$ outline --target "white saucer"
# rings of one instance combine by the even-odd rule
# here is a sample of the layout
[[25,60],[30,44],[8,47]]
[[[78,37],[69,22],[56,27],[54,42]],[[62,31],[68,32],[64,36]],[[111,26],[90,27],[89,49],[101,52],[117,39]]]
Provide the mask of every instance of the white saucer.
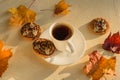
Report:
[[[79,30],[75,28],[75,32],[72,39],[70,41],[74,47],[74,52],[73,53],[69,53],[57,51],[54,52],[54,56],[53,54],[52,56],[48,58],[44,58],[44,60],[52,64],[59,65],[65,65],[73,63],[79,60],[83,55],[84,54],[86,45],[84,37]],[[46,38],[51,40],[50,37],[49,33],[49,29],[48,29],[42,33],[40,37],[41,38]],[[70,55],[67,55],[68,54]]]

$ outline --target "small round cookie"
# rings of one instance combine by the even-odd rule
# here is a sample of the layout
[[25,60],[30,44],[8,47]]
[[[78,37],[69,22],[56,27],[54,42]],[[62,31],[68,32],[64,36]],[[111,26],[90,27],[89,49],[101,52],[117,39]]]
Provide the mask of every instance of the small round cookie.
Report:
[[89,28],[89,30],[96,34],[102,35],[108,32],[110,29],[109,23],[104,19],[102,18],[95,18],[97,19],[93,19],[90,23]]
[[36,54],[40,55],[40,56],[45,58],[51,56],[54,52],[56,48],[55,47],[52,41],[49,40],[44,38],[40,38],[36,39],[33,43],[33,50]]
[[30,40],[33,40],[37,38],[41,35],[41,30],[40,26],[34,23],[27,23],[23,25],[20,31],[21,34],[23,38]]

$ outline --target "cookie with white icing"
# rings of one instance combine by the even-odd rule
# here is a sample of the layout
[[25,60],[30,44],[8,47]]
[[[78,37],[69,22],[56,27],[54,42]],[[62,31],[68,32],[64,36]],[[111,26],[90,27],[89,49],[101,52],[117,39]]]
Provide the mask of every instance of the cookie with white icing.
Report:
[[90,23],[89,28],[89,30],[96,34],[100,34],[101,35],[107,33],[110,29],[109,23],[104,19],[102,18],[95,18],[97,19],[93,19]]

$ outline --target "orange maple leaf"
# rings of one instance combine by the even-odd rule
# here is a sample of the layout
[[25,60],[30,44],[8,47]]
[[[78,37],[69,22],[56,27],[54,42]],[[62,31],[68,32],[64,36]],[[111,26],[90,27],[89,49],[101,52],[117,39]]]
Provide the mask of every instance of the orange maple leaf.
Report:
[[[107,59],[103,57],[101,57],[100,61],[98,63],[98,67],[97,68],[91,75],[93,79],[94,80],[98,80],[105,74],[112,74],[110,73],[109,72],[109,70],[112,70],[113,73],[115,71],[115,67],[116,59],[114,57],[109,59]],[[113,74],[114,76],[115,74],[116,73]],[[105,71],[106,69],[106,73]]]
[[0,77],[1,77],[3,73],[4,73],[8,66],[8,61],[9,59],[12,55],[11,49],[6,50],[2,50],[3,46],[3,42],[1,40],[0,43]]
[[71,6],[64,1],[66,0],[62,0],[56,4],[55,7],[54,14],[59,15],[65,15],[69,13],[71,11],[67,9]]
[[88,64],[86,66],[85,64],[84,70],[87,75],[93,78],[91,79],[94,80],[100,80],[101,77],[105,74],[110,74],[115,75],[115,71],[116,57],[113,57],[108,59],[104,57],[100,54],[98,53],[100,52],[94,51],[90,54],[90,60]]
[[20,26],[26,23],[30,22],[34,22],[35,20],[36,14],[33,10],[29,10],[31,9],[25,7],[24,5],[21,5],[17,8],[13,8],[9,9],[9,11],[12,15],[10,19],[10,24],[16,26]]

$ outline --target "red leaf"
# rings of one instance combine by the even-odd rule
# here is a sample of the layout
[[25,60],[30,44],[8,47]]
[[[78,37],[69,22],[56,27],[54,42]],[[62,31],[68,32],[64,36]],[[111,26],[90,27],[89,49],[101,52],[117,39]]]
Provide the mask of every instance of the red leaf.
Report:
[[113,51],[111,52],[120,54],[120,35],[118,31],[116,34],[115,32],[112,36],[111,33],[109,35],[104,42],[103,47],[102,45],[103,49]]

